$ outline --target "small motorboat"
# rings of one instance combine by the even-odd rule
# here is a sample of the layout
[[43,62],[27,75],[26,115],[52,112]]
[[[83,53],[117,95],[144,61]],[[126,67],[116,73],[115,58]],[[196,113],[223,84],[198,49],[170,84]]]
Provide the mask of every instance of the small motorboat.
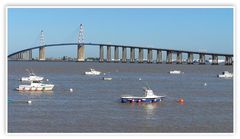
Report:
[[94,70],[96,69],[90,69],[90,71],[85,72],[85,75],[100,75],[102,73],[99,71]]
[[146,102],[150,103],[163,101],[161,100],[166,97],[164,96],[160,96],[154,95],[153,91],[149,88],[144,87],[144,95],[143,97],[129,96],[130,95],[122,96],[121,98],[121,102],[123,103],[127,103],[127,102],[131,103],[135,102],[139,103],[142,102]]
[[108,77],[103,77],[103,80],[112,80],[112,78]]
[[26,70],[29,74],[29,76],[27,77],[23,77],[19,80],[24,81],[41,81],[45,78],[43,77],[35,75],[32,71],[31,73],[28,69]]
[[225,72],[222,72],[222,74],[219,74],[218,77],[221,78],[232,78],[233,76],[233,74],[227,71],[223,71]]
[[54,85],[52,84],[43,84],[42,82],[38,81],[31,81],[31,84],[29,85],[19,85],[19,87],[15,89],[18,91],[52,91],[54,87]]
[[178,70],[172,70],[174,71],[169,71],[170,74],[179,74],[184,73]]
[[8,103],[26,103],[31,104],[33,102],[30,100],[14,100],[10,99],[9,98]]

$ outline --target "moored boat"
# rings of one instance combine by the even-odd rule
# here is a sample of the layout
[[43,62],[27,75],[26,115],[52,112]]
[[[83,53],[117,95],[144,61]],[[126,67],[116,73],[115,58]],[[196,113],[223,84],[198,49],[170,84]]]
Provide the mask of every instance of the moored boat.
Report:
[[100,75],[102,73],[99,71],[94,70],[96,69],[90,69],[90,71],[85,72],[85,75]]
[[174,70],[169,72],[171,74],[181,74],[182,72],[178,70]]
[[122,103],[126,103],[131,102],[129,103],[138,102],[136,103],[145,102],[151,103],[155,102],[159,102],[162,101],[163,98],[165,98],[165,96],[160,96],[154,95],[153,91],[149,88],[144,88],[144,96],[142,97],[132,96],[126,95],[128,96],[123,96],[121,97],[121,101]]
[[222,72],[222,74],[219,74],[218,77],[221,78],[232,78],[233,76],[233,74],[227,71],[223,71],[225,72]]
[[30,84],[26,85],[19,85],[18,89],[17,87],[16,90],[21,91],[52,91],[54,87],[54,85],[52,84],[44,84],[39,81],[31,81],[31,84],[29,85]]
[[112,78],[108,77],[103,77],[103,80],[112,80]]

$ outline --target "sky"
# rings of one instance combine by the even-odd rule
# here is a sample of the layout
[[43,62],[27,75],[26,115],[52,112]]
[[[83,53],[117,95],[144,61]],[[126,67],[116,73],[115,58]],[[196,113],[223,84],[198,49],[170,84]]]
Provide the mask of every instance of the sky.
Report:
[[[77,42],[80,24],[83,24],[84,32],[84,42],[99,43],[107,43],[127,45],[132,45],[148,47],[165,48],[212,52],[233,54],[233,8],[8,8],[8,24],[8,54],[27,48],[38,46],[40,42],[40,33],[43,29],[46,44],[59,43]],[[73,46],[65,46],[63,47],[58,47],[46,48],[46,53],[47,57],[54,57],[67,56],[76,57],[76,53],[77,47]],[[86,56],[98,57],[100,48],[92,46],[86,46]],[[36,49],[35,56],[38,52]]]

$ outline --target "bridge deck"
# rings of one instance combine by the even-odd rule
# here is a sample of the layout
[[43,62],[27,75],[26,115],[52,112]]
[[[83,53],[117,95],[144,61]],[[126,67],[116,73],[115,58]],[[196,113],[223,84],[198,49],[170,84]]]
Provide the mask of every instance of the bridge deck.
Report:
[[170,51],[174,53],[180,52],[183,53],[187,53],[200,54],[209,55],[226,56],[233,57],[233,54],[214,53],[205,52],[191,51],[184,50],[168,49],[160,48],[146,47],[136,46],[128,45],[124,45],[108,44],[92,43],[60,43],[56,44],[51,44],[40,46],[38,46],[34,47],[21,50],[13,53],[7,56],[10,57],[18,53],[19,53],[35,49],[39,49],[41,47],[50,47],[61,46],[74,45],[72,46],[82,45],[99,46],[104,46],[121,47],[128,48],[145,49],[159,50],[164,51]]

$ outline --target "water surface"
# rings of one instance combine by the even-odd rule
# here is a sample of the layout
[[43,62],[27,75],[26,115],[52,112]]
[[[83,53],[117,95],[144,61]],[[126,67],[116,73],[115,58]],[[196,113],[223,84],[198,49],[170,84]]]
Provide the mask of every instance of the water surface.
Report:
[[[152,132],[156,133],[181,132],[233,132],[233,79],[218,79],[216,74],[220,74],[223,70],[233,71],[232,66],[216,65],[218,66],[208,65],[143,64],[101,63],[51,62],[22,62],[10,61],[8,64],[8,99],[15,100],[32,100],[32,104],[8,102],[8,132],[45,132],[49,133],[54,132],[76,133],[91,132],[122,132],[126,133],[137,132]],[[17,79],[27,75],[25,69],[30,68],[38,75],[43,76],[56,86],[53,92],[36,93],[32,92],[20,93],[14,90],[21,83]],[[138,96],[142,96],[143,92],[142,87],[147,84],[152,88],[156,95],[165,95],[166,99],[160,103],[148,104],[126,104],[120,103],[120,96],[126,94]],[[87,76],[82,74],[90,68],[94,68],[107,74],[98,76]],[[167,72],[171,70],[180,70],[185,73],[181,75],[171,75]],[[186,101],[183,105],[178,104],[176,100],[181,97]],[[101,77],[112,77],[112,81],[104,81]],[[72,88],[73,92],[68,91]],[[203,85],[207,82],[207,86]]]

